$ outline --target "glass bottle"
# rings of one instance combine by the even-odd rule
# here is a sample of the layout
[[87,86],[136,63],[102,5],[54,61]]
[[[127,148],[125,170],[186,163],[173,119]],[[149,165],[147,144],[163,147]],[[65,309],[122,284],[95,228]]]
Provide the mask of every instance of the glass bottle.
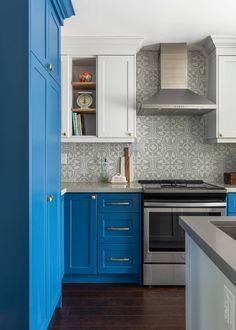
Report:
[[109,181],[109,166],[108,162],[106,158],[105,157],[101,164],[101,182],[106,183],[110,182]]

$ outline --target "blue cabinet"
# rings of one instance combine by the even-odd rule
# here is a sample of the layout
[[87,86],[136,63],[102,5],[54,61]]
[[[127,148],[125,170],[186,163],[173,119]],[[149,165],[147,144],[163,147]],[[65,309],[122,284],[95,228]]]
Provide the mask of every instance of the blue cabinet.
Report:
[[227,196],[227,215],[230,216],[236,216],[236,193],[228,193]]
[[65,249],[64,240],[64,210],[65,200],[64,195],[65,194],[61,195],[61,199],[60,208],[61,206],[60,213],[60,274],[61,282],[63,279],[65,270],[64,269],[64,247]]
[[60,264],[60,195],[60,86],[49,76],[47,80],[47,95],[46,124],[46,175],[47,207],[47,256],[48,270],[47,268],[48,288],[48,295],[49,319],[50,319],[56,307],[61,295]]
[[97,202],[96,195],[88,194],[67,194],[65,200],[65,272],[72,274],[95,274],[97,271]]
[[36,57],[32,53],[31,60],[31,79],[32,85],[30,90],[32,109],[30,120],[30,132],[32,136],[31,153],[31,171],[30,180],[32,192],[32,199],[30,237],[30,251],[31,255],[30,270],[30,304],[31,308],[30,323],[30,328],[35,330],[43,328],[47,325],[53,313],[60,298],[61,294],[60,263],[60,223],[59,219],[60,213],[60,136],[60,114],[59,110],[60,94],[60,87],[52,78]]
[[128,282],[139,283],[140,281],[141,233],[141,223],[140,208],[141,202],[139,193],[111,193],[107,194],[100,193],[96,194],[74,193],[72,194],[66,194],[65,205],[65,281],[72,282]]
[[39,60],[52,77],[58,82],[60,81],[60,23],[58,13],[55,9],[56,3],[59,1],[51,0],[32,0],[31,3],[30,13],[31,21],[31,34],[30,32],[31,49],[34,54]]
[[[60,26],[65,18],[73,15],[73,9],[70,0],[23,0],[12,3],[8,1],[1,2],[1,9],[4,14],[0,22],[1,29],[4,33],[3,50],[0,54],[1,70],[1,110],[1,132],[3,137],[0,141],[1,148],[5,153],[1,165],[1,181],[5,188],[1,194],[1,219],[0,223],[1,261],[1,275],[0,288],[1,296],[0,309],[1,313],[0,322],[0,329],[42,330],[47,329],[51,317],[60,298],[60,256],[59,252],[60,236],[59,226],[60,186],[60,89],[59,81],[60,69],[59,60]],[[47,65],[51,60],[55,62],[53,67],[54,71]],[[52,11],[55,18],[54,22],[50,24]],[[10,14],[13,24],[9,25],[9,17],[6,13]]]
[[30,319],[31,329],[45,329],[48,320],[47,299],[47,264],[46,260],[47,252],[47,219],[46,215],[47,211],[46,198],[46,166],[46,146],[45,142],[46,132],[46,115],[47,81],[47,77],[41,64],[33,55],[31,61],[31,80],[33,83],[31,86],[31,102],[34,102],[34,110],[31,115],[30,122],[30,132],[32,136],[31,143],[31,172],[30,179],[32,198],[32,205],[30,217],[30,277],[30,304],[31,310]]

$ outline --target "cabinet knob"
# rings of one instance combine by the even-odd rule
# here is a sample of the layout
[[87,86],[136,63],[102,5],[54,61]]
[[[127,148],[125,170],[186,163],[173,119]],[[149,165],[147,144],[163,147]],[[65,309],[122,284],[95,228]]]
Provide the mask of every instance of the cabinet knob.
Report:
[[91,199],[95,200],[97,198],[95,197],[97,196],[93,195],[92,194]]
[[130,132],[128,132],[128,136],[133,137],[134,134]]
[[223,134],[221,133],[219,133],[219,137],[223,137]]
[[54,201],[54,195],[49,195],[48,198],[48,202],[50,202],[50,203]]
[[62,136],[66,136],[66,133],[64,132],[62,132]]
[[54,67],[50,62],[47,66],[50,71],[53,72],[54,71]]

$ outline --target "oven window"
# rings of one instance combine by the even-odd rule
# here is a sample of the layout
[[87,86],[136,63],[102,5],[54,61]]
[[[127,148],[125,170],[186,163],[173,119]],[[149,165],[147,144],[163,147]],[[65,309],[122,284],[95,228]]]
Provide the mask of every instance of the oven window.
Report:
[[194,211],[190,212],[188,211],[170,212],[163,212],[160,211],[156,212],[149,212],[149,252],[158,252],[185,251],[185,234],[183,229],[179,224],[179,216],[221,216],[221,211],[209,212],[205,211],[199,212]]
[[182,229],[178,224],[178,220],[174,213],[170,212],[150,212],[149,215],[149,251],[157,252],[160,251],[185,251],[184,235],[181,233]]

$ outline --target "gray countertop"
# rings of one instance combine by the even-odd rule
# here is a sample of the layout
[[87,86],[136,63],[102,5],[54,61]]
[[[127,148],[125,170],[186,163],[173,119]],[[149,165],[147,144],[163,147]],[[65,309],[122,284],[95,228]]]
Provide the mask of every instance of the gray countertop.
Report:
[[[63,195],[67,192],[121,192],[142,192],[142,186],[137,182],[132,182],[128,184],[113,184],[109,183],[93,182],[63,182],[62,184],[61,191],[61,195]],[[228,185],[220,184],[218,185],[226,188],[227,192],[236,192],[236,186],[232,185],[232,186]]]
[[214,225],[210,222],[230,222],[235,221],[236,225],[236,217],[206,217],[195,216],[191,217],[180,217],[180,224],[187,233],[199,246],[217,266],[236,287],[236,241]]
[[142,188],[140,184],[136,182],[132,182],[128,184],[116,184],[106,183],[94,182],[90,183],[78,182],[68,183],[64,182],[63,184],[62,182],[62,189],[63,193],[70,193],[83,192],[81,193],[88,192],[94,192],[92,193],[101,192],[142,192]]

